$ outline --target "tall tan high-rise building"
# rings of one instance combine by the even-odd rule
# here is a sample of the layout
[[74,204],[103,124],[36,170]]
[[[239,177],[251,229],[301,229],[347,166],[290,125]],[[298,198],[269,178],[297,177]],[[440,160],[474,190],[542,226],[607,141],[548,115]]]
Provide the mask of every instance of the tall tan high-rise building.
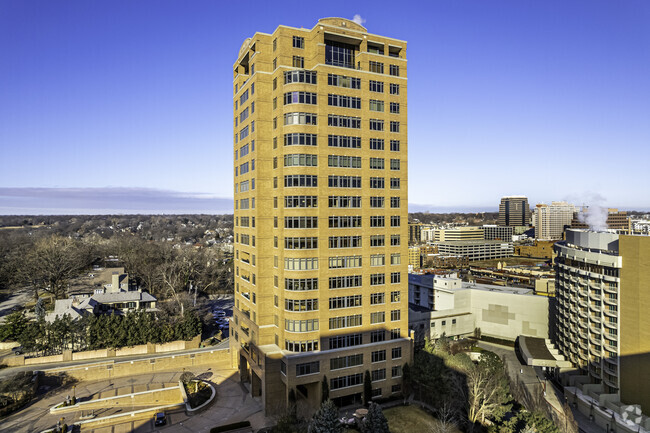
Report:
[[406,41],[370,34],[364,27],[344,18],[323,18],[311,29],[280,26],[271,34],[257,33],[242,43],[234,69],[235,303],[230,350],[244,382],[249,382],[252,396],[261,396],[266,413],[280,411],[294,396],[299,407],[318,408],[324,379],[328,382],[331,398],[341,405],[361,401],[365,371],[371,372],[373,397],[387,397],[401,392],[401,368],[412,356],[407,314],[408,217],[407,198],[407,84]]
[[533,218],[535,229],[535,239],[550,240],[562,239],[566,227],[570,226],[576,209],[575,206],[563,201],[558,202],[553,202],[549,205],[545,204],[537,204],[534,213]]

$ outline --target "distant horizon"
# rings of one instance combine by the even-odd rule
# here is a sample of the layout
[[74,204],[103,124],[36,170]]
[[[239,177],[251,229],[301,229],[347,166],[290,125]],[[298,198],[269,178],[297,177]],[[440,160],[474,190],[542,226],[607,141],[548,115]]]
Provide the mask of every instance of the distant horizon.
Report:
[[[6,188],[0,187],[0,216],[51,216],[78,215],[169,215],[202,214],[212,215],[233,214],[233,198],[219,197],[208,194],[147,188],[118,188],[114,187],[98,188]],[[499,203],[495,201],[494,205],[481,204],[460,206],[442,206],[431,204],[409,203],[409,213],[421,212],[440,213],[474,213],[497,212]],[[629,206],[621,206],[600,202],[599,206],[628,211],[648,212],[650,208]],[[528,197],[532,209],[537,202]],[[578,207],[583,203],[572,202]]]

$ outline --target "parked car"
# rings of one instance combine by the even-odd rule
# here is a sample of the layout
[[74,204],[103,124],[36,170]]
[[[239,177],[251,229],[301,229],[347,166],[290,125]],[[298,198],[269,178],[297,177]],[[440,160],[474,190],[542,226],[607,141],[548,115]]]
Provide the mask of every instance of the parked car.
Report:
[[216,310],[213,312],[213,316],[216,317],[226,317],[226,312],[223,310]]
[[12,351],[14,355],[20,355],[24,353],[24,350],[22,346],[18,346],[13,348]]
[[158,414],[157,412],[154,418],[154,425],[157,426],[162,426],[166,425],[167,421],[167,420],[166,416],[164,412],[159,412]]

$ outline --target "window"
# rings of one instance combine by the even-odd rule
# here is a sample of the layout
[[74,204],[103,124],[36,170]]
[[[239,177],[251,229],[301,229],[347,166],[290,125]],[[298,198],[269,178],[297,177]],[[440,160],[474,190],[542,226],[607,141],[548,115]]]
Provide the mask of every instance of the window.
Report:
[[391,313],[391,321],[399,321],[401,318],[401,310],[392,310]]
[[399,84],[395,84],[391,83],[389,87],[390,89],[390,94],[395,95],[399,95]]
[[390,140],[390,151],[399,152],[400,150],[400,141],[398,140]]
[[373,208],[383,208],[384,206],[384,197],[370,197],[370,207]]
[[289,351],[296,352],[306,352],[311,351],[318,350],[318,340],[304,341],[295,341],[285,340],[285,349]]
[[398,159],[390,159],[390,169],[393,170],[400,170],[400,160]]
[[350,148],[354,148],[361,149],[361,138],[359,137],[344,136],[334,135],[328,135],[328,146],[331,147]]
[[304,49],[304,38],[302,37],[297,36],[293,36],[293,47],[295,48]]
[[294,187],[317,187],[317,175],[286,175],[284,178],[285,182],[284,183],[285,188]]
[[314,249],[318,248],[318,237],[285,237],[285,249]]
[[362,344],[362,334],[358,333],[359,334],[352,334],[333,337],[329,337],[329,348],[334,349],[357,346]]
[[391,332],[391,340],[398,339],[401,337],[401,332],[399,328],[395,328],[397,329],[391,329],[390,334]]
[[318,218],[311,216],[296,216],[294,217],[289,216],[285,217],[284,216],[285,226],[286,229],[303,229],[318,228]]
[[246,144],[240,148],[240,157],[242,157],[246,156],[249,152],[249,144]]
[[298,56],[293,56],[293,60],[292,63],[293,67],[302,68],[304,68],[304,57]]
[[333,289],[348,288],[358,287],[362,286],[362,275],[351,275],[351,276],[329,277],[329,289]]
[[291,133],[289,134],[284,134],[284,146],[298,145],[315,146],[317,145],[317,134],[295,133]]
[[369,100],[369,108],[371,111],[384,112],[384,101],[378,100],[371,100],[373,99]]
[[350,156],[342,155],[328,155],[328,166],[331,167],[357,168],[361,168],[361,157]]
[[300,364],[296,364],[296,376],[302,376],[311,374],[315,374],[320,372],[319,365],[319,361],[315,361],[313,362],[304,363]]
[[349,68],[354,68],[354,60],[356,47],[352,45],[328,40],[325,40],[325,60],[326,64],[331,65]]
[[400,225],[400,216],[391,216],[391,227],[399,227]]
[[334,370],[352,367],[364,364],[363,363],[363,354],[356,354],[335,358],[330,359],[330,370]]
[[391,102],[390,105],[390,113],[395,114],[399,114],[400,112],[400,105],[399,103]]
[[387,369],[383,368],[381,369],[373,370],[371,373],[371,377],[373,382],[383,380],[387,379],[386,378],[386,370]]
[[244,91],[240,97],[239,104],[240,106],[245,103],[248,100],[249,94],[248,88],[246,91]]
[[362,305],[362,295],[352,295],[348,296],[335,297],[329,298],[329,310],[334,309],[349,308],[358,307]]
[[371,286],[376,285],[384,285],[385,283],[385,274],[381,273],[377,273],[379,274],[371,274],[370,277],[370,284]]
[[328,208],[361,208],[361,196],[329,196],[328,201]]
[[291,113],[284,113],[284,125],[317,125],[317,115],[314,113],[295,112]]
[[382,312],[374,312],[370,314],[370,320],[371,324],[385,323],[385,312],[381,311]]
[[401,384],[396,384],[391,386],[391,391],[392,393],[396,393],[401,392],[402,387]]
[[373,363],[378,362],[382,362],[386,360],[386,350],[379,350],[377,351],[373,351],[371,354],[371,362]]
[[361,241],[362,243],[362,237],[358,235],[356,236],[329,236],[329,248],[357,248],[362,246]]
[[371,296],[371,302],[370,300],[371,305],[385,304],[385,293],[381,293],[377,292],[379,293],[372,293]]
[[318,278],[309,278],[297,279],[285,278],[285,290],[294,291],[305,291],[318,290]]
[[401,257],[400,253],[394,253],[392,254],[391,255],[391,262],[390,260],[391,265],[397,265],[401,264]]
[[383,74],[384,72],[384,64],[379,62],[371,61],[369,63],[369,68],[370,72],[378,73]]
[[241,129],[239,135],[239,140],[243,140],[245,138],[249,135],[249,127],[247,124],[247,126]]
[[384,159],[382,158],[375,158],[371,157],[370,159],[369,157],[369,165],[370,169],[384,169]]
[[298,312],[303,311],[314,311],[318,310],[318,299],[307,299],[301,300],[285,299],[285,311],[294,311]]
[[369,90],[373,92],[383,93],[384,91],[384,83],[380,81],[376,81],[370,80],[369,83]]
[[329,269],[352,268],[356,268],[361,267],[362,263],[362,256],[358,255],[356,256],[343,256],[329,257]]
[[273,61],[273,70],[277,69],[277,58],[274,58]]
[[393,284],[400,283],[401,279],[401,273],[399,272],[395,272],[391,273],[391,284]]
[[390,188],[393,189],[400,189],[400,178],[391,178],[390,181]]
[[384,178],[382,177],[370,177],[370,188],[375,189],[382,189],[385,187]]
[[332,378],[330,381],[330,389],[333,390],[359,385],[363,383],[363,373],[358,373],[350,375],[344,377]]
[[385,235],[371,235],[370,240],[370,246],[373,247],[381,247],[385,246]]
[[273,41],[273,51],[276,51],[277,47],[277,38],[274,38]]
[[311,104],[313,105],[317,104],[317,97],[316,93],[307,92],[301,91],[296,91],[292,92],[286,92],[284,95],[284,105],[292,104],[296,103],[305,104]]
[[318,319],[297,320],[293,320],[285,319],[285,330],[289,332],[310,332],[319,330],[319,323]]
[[377,330],[375,331],[371,331],[371,343],[380,342],[385,341],[386,338],[384,330]]
[[392,197],[390,198],[391,208],[400,208],[400,197]]
[[341,87],[345,88],[360,89],[360,79],[356,78],[338,75],[332,74],[328,74],[328,85]]
[[384,227],[385,225],[385,217],[383,216],[371,216],[370,219],[370,227]]
[[347,108],[360,109],[361,107],[361,98],[342,95],[328,94],[328,106],[334,106]]
[[402,357],[402,348],[400,347],[395,347],[393,348],[392,349],[392,360],[399,359]]
[[329,114],[328,117],[328,126],[359,129],[361,128],[361,118],[357,117],[346,116]]
[[371,138],[369,142],[370,146],[370,150],[384,150],[384,140],[382,139]]
[[[251,64],[251,74],[252,76],[255,72],[255,64]],[[254,93],[254,91],[250,92],[253,93]]]
[[328,178],[328,186],[332,188],[361,188],[361,176],[345,176],[329,175]]
[[385,264],[385,255],[383,254],[374,254],[370,256],[370,266],[384,266]]
[[395,121],[391,121],[390,124],[390,132],[399,133],[400,131],[400,122]]
[[247,162],[242,164],[241,164],[239,168],[240,170],[240,175],[242,175],[248,173],[249,169],[249,163]]
[[399,66],[397,65],[390,65],[389,67],[389,71],[390,75],[395,76],[399,76]]
[[318,258],[285,258],[285,270],[318,270]]
[[369,53],[372,53],[382,55],[384,54],[384,49],[383,45],[378,45],[370,43],[367,44],[367,49]]
[[299,166],[304,166],[313,167],[317,166],[317,155],[307,154],[288,154],[284,156],[284,167]]
[[379,131],[383,131],[384,129],[384,122],[383,120],[375,119],[369,119],[369,129],[372,130]]
[[298,195],[296,196],[285,196],[285,208],[304,208],[317,207],[317,196],[310,196]]
[[398,365],[397,366],[393,366],[391,370],[391,376],[392,378],[401,377],[402,375],[402,366]]
[[329,228],[356,228],[361,227],[361,216],[329,216]]
[[242,122],[248,118],[249,114],[249,107],[245,108],[240,114],[239,119],[240,122]]
[[351,327],[362,326],[362,317],[361,313],[356,315],[352,315],[335,317],[329,317],[329,329],[338,329]]

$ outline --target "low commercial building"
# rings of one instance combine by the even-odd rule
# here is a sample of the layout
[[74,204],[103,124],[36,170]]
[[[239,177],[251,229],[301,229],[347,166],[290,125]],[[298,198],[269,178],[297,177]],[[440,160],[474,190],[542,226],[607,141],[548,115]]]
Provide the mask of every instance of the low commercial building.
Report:
[[553,259],[555,255],[553,247],[556,241],[554,240],[534,240],[533,244],[522,244],[514,246],[514,255],[518,256],[538,258],[542,258]]
[[463,241],[453,241],[439,242],[438,247],[439,253],[446,255],[465,256],[470,261],[488,260],[490,259],[510,257],[514,254],[513,242],[506,242],[486,240],[465,240]]
[[549,332],[548,318],[549,298],[544,296],[534,296],[533,290],[464,282],[454,273],[443,275],[425,275],[409,274],[409,328],[413,330],[416,343],[422,343],[425,338],[435,339],[443,335],[454,338],[468,336],[478,332],[485,336],[514,341],[520,335],[548,338]]
[[433,242],[459,241],[468,240],[481,240],[485,239],[485,235],[483,227],[469,226],[460,226],[462,227],[442,228],[435,229],[433,236],[434,236]]

